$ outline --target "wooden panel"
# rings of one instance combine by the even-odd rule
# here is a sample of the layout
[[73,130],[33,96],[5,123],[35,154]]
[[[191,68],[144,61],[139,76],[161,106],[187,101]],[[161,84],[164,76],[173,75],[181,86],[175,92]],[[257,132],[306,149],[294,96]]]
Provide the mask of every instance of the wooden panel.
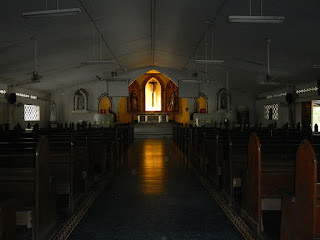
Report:
[[3,240],[11,240],[15,239],[16,227],[16,204],[15,199],[9,199],[0,203],[0,239]]
[[306,240],[314,240],[316,237],[316,216],[317,186],[317,165],[316,156],[312,146],[311,145],[308,140],[303,140],[298,148],[296,160],[295,185],[295,194],[290,203],[290,198],[285,201],[283,206],[282,215],[281,239]]
[[279,172],[263,172],[261,178],[261,182],[262,198],[266,197],[267,198],[281,198],[285,194],[289,194],[294,192],[294,172],[292,171],[287,171],[281,172],[277,171]]
[[242,208],[246,213],[253,221],[257,226],[257,232],[260,233],[261,231],[261,146],[260,141],[258,137],[255,133],[252,133],[249,139],[248,154],[248,169],[243,181],[242,198]]
[[[316,194],[317,172],[317,165],[315,153],[309,141],[305,140],[300,144],[297,154],[296,165],[296,172],[295,201],[296,199],[295,206],[296,210],[297,210],[295,215],[297,227],[297,239],[315,239],[315,227],[316,223],[315,218]],[[301,222],[308,223],[301,226]]]
[[55,202],[50,190],[51,188],[49,178],[49,151],[48,140],[46,137],[42,136],[37,146],[36,155],[36,185],[35,218],[36,232],[40,234],[46,232],[51,225],[55,222],[56,218],[56,207]]

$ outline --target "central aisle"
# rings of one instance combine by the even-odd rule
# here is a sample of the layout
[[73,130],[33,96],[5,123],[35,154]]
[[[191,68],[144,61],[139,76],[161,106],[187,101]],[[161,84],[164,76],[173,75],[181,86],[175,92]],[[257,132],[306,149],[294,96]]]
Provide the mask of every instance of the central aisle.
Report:
[[194,175],[177,156],[177,152],[170,140],[162,139],[137,139],[133,145],[129,154],[128,164],[119,170],[102,193],[93,204],[69,238],[71,240],[87,239],[92,240],[115,240],[144,240],[178,240],[230,239],[234,240],[243,238],[208,192]]

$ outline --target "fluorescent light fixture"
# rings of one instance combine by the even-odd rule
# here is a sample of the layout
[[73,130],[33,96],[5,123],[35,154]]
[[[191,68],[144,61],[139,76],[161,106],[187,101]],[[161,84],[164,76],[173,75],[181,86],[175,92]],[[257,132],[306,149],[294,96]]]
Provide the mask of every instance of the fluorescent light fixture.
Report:
[[314,64],[313,67],[315,69],[320,69],[320,64]]
[[260,85],[271,86],[275,86],[280,85],[280,82],[268,81],[263,81],[259,82]]
[[183,80],[178,80],[182,82],[194,83],[198,83],[203,82],[201,80],[191,79],[181,79]]
[[111,60],[108,61],[86,61],[81,63],[81,64],[85,64],[89,65],[92,64],[90,65],[97,64],[109,64],[114,62]]
[[194,60],[195,63],[202,64],[223,64],[224,62],[224,60]]
[[82,13],[80,8],[72,8],[70,9],[62,9],[52,10],[40,11],[30,12],[26,12],[21,15],[24,17],[38,17],[55,16],[59,16],[74,15]]
[[229,22],[246,23],[283,23],[285,19],[285,17],[283,16],[229,16],[228,19]]

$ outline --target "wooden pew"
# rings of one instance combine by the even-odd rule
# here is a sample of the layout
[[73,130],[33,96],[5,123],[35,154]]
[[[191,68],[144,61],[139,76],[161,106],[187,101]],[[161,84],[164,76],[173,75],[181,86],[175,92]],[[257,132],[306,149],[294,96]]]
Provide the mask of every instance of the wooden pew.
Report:
[[[0,153],[0,200],[2,201],[14,196],[16,200],[16,221],[17,225],[27,226],[27,228],[31,228],[32,230],[33,239],[42,239],[50,228],[52,227],[56,219],[56,209],[53,179],[49,177],[48,161],[49,157],[48,148],[48,141],[46,137],[42,137],[37,143],[34,143],[34,147],[24,148],[24,143],[21,145],[14,143],[1,144]],[[10,150],[14,148],[14,152]]]
[[189,140],[187,141],[188,145],[188,150],[187,155],[188,161],[192,163],[192,165],[197,166],[201,166],[200,160],[201,158],[201,142],[203,141],[202,136],[203,135],[202,128],[193,127],[189,127],[189,131],[188,135]]
[[[295,189],[294,194],[285,196],[282,203],[281,235],[281,239],[284,240],[290,239],[291,240],[314,240],[320,238],[320,188],[318,182],[318,170],[317,172],[318,165],[317,158],[314,149],[308,140],[303,140],[300,145],[297,152],[296,158],[295,181]],[[320,146],[314,146],[319,150]]]
[[77,142],[74,134],[66,133],[68,134],[54,134],[48,136],[49,142],[49,150],[50,148],[49,157],[49,165],[50,175],[55,177],[56,185],[56,192],[58,199],[59,210],[63,210],[67,203],[67,207],[72,213],[76,203],[80,197],[84,190],[85,184],[84,180],[86,174],[81,171],[82,165],[79,160],[78,156]]
[[248,218],[252,224],[253,227],[259,235],[263,231],[262,216],[262,210],[271,210],[268,208],[272,207],[272,210],[281,210],[281,199],[284,194],[292,193],[294,185],[294,159],[286,159],[285,162],[276,150],[277,146],[280,151],[286,151],[286,148],[291,150],[297,148],[296,145],[273,145],[271,149],[270,147],[271,153],[270,157],[263,149],[268,145],[261,146],[258,136],[254,133],[252,133],[249,140],[248,153],[248,165],[246,174],[242,177],[242,208],[244,213]]
[[222,172],[224,155],[226,148],[226,140],[227,138],[226,131],[220,129],[214,128],[204,128],[203,130],[202,141],[201,161],[203,171],[210,181],[217,187],[221,187],[221,181],[220,177]]
[[16,233],[16,200],[12,198],[0,202],[0,239],[3,240],[11,240],[15,239]]
[[232,132],[228,134],[227,143],[224,148],[224,156],[220,156],[223,160],[222,179],[222,190],[226,199],[230,204],[234,205],[236,204],[235,199],[235,188],[241,188],[241,178],[247,168],[248,151],[248,147],[249,133],[247,132]]
[[95,128],[95,130],[91,130],[87,132],[88,136],[88,144],[89,151],[90,161],[93,165],[94,175],[104,174],[109,171],[112,171],[114,167],[114,155],[116,138],[114,129],[111,131],[106,131],[103,129],[99,129],[98,132]]

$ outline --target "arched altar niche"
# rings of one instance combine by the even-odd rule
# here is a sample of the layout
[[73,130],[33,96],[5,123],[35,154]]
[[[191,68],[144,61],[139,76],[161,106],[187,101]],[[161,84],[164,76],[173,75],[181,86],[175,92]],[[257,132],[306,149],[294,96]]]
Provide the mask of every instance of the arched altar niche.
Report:
[[[148,88],[147,84],[153,80],[155,80],[159,85],[160,83],[161,95],[160,99],[161,103],[161,107],[160,110],[151,110],[153,112],[166,112],[165,102],[165,83],[161,80],[160,76],[159,78],[156,74],[150,74],[142,83],[141,93],[142,97],[141,99],[142,101],[142,107],[143,105],[142,111],[146,112],[147,111],[151,111],[146,109],[146,93],[145,89]],[[151,83],[150,85],[152,85]]]
[[156,78],[152,78],[146,82],[144,89],[145,95],[145,111],[160,111],[162,110],[161,105],[162,100],[161,91],[161,86],[159,82]]
[[[127,97],[127,113],[136,114],[146,113],[173,113],[179,111],[179,89],[177,85],[173,81],[166,77],[158,73],[147,73],[134,81],[129,85],[129,97]],[[146,99],[148,99],[148,93],[149,95],[149,104],[153,105],[152,104],[152,89],[154,83],[155,85],[155,90],[154,95],[155,99],[154,104],[159,103],[161,107],[158,107],[158,109],[151,110],[146,107]],[[170,114],[170,118],[173,116]],[[152,83],[149,82],[156,82]]]
[[112,103],[112,98],[107,95],[109,94],[103,93],[98,99],[98,113],[101,114],[110,114],[110,111],[112,111],[113,104]]
[[194,108],[196,113],[208,113],[208,99],[206,95],[202,93],[199,93],[199,97],[195,99]]

